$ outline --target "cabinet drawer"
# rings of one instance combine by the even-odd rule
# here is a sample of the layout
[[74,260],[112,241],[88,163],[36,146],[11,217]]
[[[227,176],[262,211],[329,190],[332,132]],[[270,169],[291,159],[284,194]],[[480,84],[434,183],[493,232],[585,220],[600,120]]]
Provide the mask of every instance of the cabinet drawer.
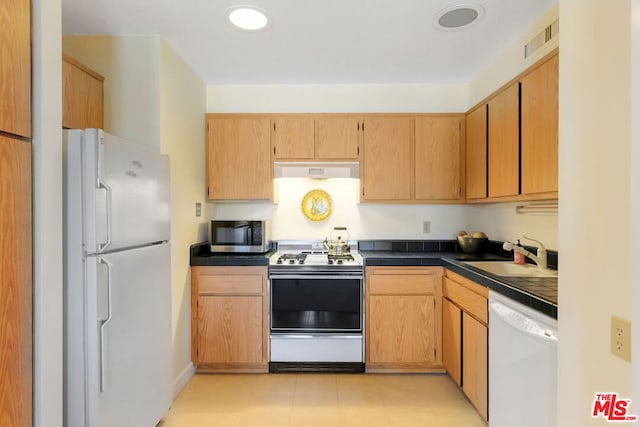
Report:
[[201,275],[197,277],[198,285],[198,294],[202,295],[211,294],[236,295],[262,295],[263,291],[262,282],[262,276],[254,275]]
[[486,325],[488,321],[487,304],[487,299],[484,297],[445,277],[443,280],[444,284],[444,296],[459,306],[465,311]]
[[367,284],[370,294],[401,295],[409,295],[432,294],[435,292],[436,282],[436,275],[432,274],[401,274],[395,275],[375,274],[370,276]]

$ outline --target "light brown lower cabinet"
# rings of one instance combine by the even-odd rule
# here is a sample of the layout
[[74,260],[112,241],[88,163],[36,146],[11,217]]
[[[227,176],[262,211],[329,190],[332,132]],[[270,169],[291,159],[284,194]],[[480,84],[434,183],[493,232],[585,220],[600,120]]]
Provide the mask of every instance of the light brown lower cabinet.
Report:
[[462,388],[464,392],[483,418],[488,420],[488,348],[487,344],[488,334],[488,327],[465,312],[462,312]]
[[462,344],[462,313],[461,309],[454,304],[449,300],[445,298],[442,305],[442,323],[443,331],[442,335],[443,345],[443,363],[447,371],[456,384],[461,385]]
[[488,290],[484,287],[446,269],[443,281],[443,318],[442,322],[443,334],[443,363],[450,376],[461,388],[483,419],[488,420],[488,309],[487,302]]
[[443,372],[441,349],[441,308],[442,292],[441,287],[442,267],[368,267],[366,271],[366,372]]
[[247,372],[268,372],[268,316],[267,267],[224,267],[192,267],[192,359],[199,372],[224,372],[228,371]]

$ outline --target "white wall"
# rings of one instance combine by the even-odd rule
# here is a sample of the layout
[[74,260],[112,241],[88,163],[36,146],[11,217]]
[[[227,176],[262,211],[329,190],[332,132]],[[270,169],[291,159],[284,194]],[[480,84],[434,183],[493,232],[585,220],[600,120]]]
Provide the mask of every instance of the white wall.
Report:
[[[347,179],[318,180],[299,178],[281,178],[276,181],[276,191],[279,198],[279,204],[253,202],[249,203],[217,203],[213,219],[232,219],[243,218],[272,220],[272,236],[275,240],[298,239],[323,239],[328,236],[334,226],[348,226],[350,239],[452,239],[466,222],[466,205],[404,205],[358,204],[359,180]],[[301,202],[305,194],[312,189],[320,189],[325,191],[331,196],[333,209],[330,217],[320,222],[313,222],[304,216],[301,209]],[[431,220],[431,234],[422,234],[422,220]]]
[[63,51],[105,76],[105,131],[129,140],[151,145],[170,157],[171,191],[171,221],[172,329],[173,347],[172,364],[173,392],[175,397],[193,373],[190,352],[190,290],[189,245],[206,239],[206,225],[203,218],[195,218],[195,202],[205,202],[204,120],[206,87],[201,80],[167,44],[158,37],[68,36],[63,38]]
[[61,0],[34,0],[32,4],[33,112],[33,227],[34,251],[33,257],[34,301],[34,391],[33,395],[34,413],[34,427],[62,427],[63,326],[62,225],[62,164],[61,51]]
[[525,60],[524,55],[524,46],[536,35],[558,18],[559,9],[557,4],[552,7],[528,29],[524,30],[520,36],[516,37],[509,47],[493,59],[489,63],[469,84],[469,108],[473,106],[532,65],[551,51],[559,46],[559,41],[562,36],[562,22],[560,26],[560,34],[537,50]]
[[63,51],[106,77],[104,85],[104,108],[105,116],[104,131],[127,140],[148,144],[158,149],[160,148],[160,88],[160,38],[156,36],[148,37],[77,36],[65,36],[62,43]]
[[[516,206],[524,203],[497,203],[470,207],[467,216],[467,227],[474,229],[482,230],[488,235],[490,239],[504,241],[508,240],[513,242],[525,236],[541,241],[547,249],[558,250],[558,218],[557,214],[550,215],[516,214]],[[534,242],[525,242],[523,239],[522,243],[527,245],[536,246]]]
[[[631,260],[637,260],[640,256],[640,198],[633,196],[640,194],[640,121],[632,119],[631,126],[631,193],[632,197],[631,214]],[[630,266],[632,270],[632,305],[633,309],[632,322],[636,327],[632,329],[632,361],[633,383],[633,395],[635,399],[635,413],[639,412],[637,403],[640,398],[640,352],[640,328],[636,325],[640,325],[640,275],[640,264],[634,263]],[[631,117],[640,117],[640,0],[631,0],[631,7],[631,80]]]
[[243,112],[466,112],[468,103],[467,84],[433,85],[386,84],[382,85],[346,85],[208,85],[207,90],[207,112],[215,113],[230,112],[238,113]]
[[206,226],[203,216],[199,218],[195,216],[195,201],[205,202],[206,197],[204,155],[205,149],[204,115],[205,109],[205,85],[200,79],[163,40],[160,44],[160,94],[161,150],[170,157],[171,183],[171,226],[172,316],[174,398],[194,373],[191,361],[191,318],[189,245],[207,239]]
[[[626,398],[631,397],[631,364],[610,355],[610,317],[614,315],[627,319],[631,319],[631,274],[633,261],[630,256],[632,232],[630,213],[630,155],[631,151],[630,82],[630,48],[631,32],[630,1],[563,0],[560,5],[562,48],[560,63],[560,193],[559,233],[560,267],[559,298],[558,425],[606,425],[604,419],[593,420],[589,413],[595,392],[616,391]],[[639,413],[637,400],[632,407],[634,412]]]

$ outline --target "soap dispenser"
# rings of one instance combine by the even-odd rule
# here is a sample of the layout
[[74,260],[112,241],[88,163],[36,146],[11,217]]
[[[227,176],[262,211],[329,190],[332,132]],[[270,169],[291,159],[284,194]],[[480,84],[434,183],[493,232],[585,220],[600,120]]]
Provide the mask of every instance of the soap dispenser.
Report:
[[[524,254],[521,253],[514,249],[513,253],[514,255],[514,263],[517,264],[525,264],[525,258]],[[515,246],[522,248],[522,244],[521,246],[520,241],[518,238],[517,243],[517,245]]]

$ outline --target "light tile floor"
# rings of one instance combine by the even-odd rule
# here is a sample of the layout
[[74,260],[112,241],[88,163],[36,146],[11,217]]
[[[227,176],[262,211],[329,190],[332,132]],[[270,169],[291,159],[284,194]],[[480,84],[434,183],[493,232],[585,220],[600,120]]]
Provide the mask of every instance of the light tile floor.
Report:
[[418,426],[449,427],[487,427],[485,423],[451,379],[445,375],[335,374],[232,374],[210,375],[205,374],[194,376],[177,398],[159,427],[261,426],[294,427],[331,426],[403,427]]

